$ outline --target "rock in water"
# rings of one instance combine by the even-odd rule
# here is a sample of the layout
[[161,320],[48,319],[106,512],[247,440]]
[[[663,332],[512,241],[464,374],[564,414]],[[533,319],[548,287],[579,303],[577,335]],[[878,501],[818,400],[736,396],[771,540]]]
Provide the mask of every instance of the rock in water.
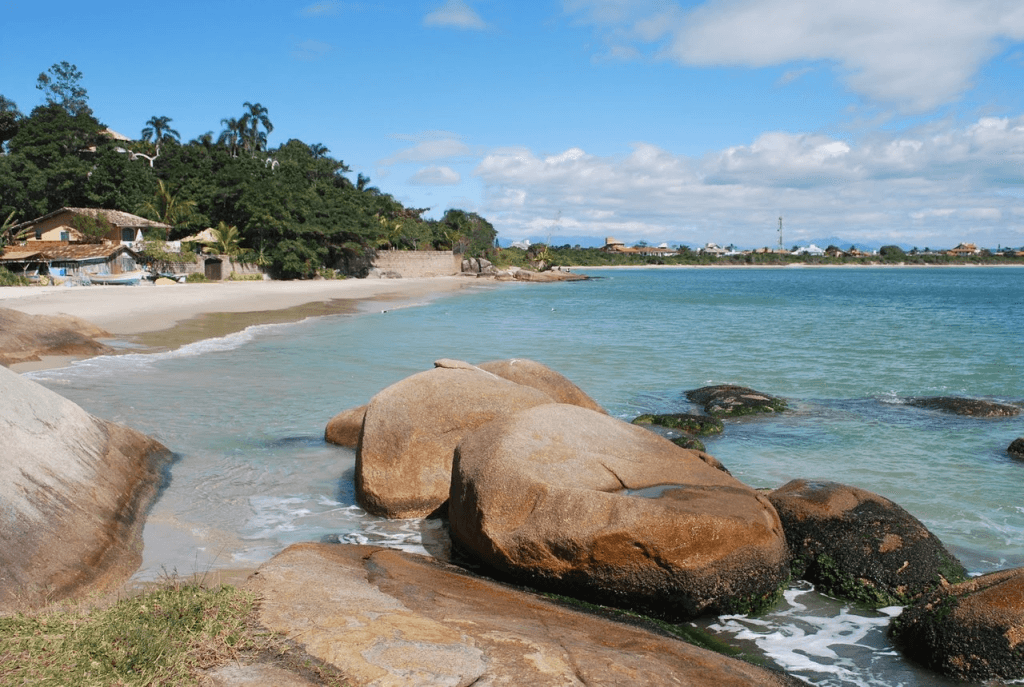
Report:
[[146,511],[154,499],[172,454],[165,446],[138,432],[91,416],[75,404],[40,385],[0,367],[0,595],[0,609],[28,606],[105,589],[125,581],[141,564],[141,534]]
[[768,495],[781,519],[794,561],[792,565],[794,575],[814,582],[826,593],[874,607],[906,604],[941,585],[966,579],[966,572],[961,564],[923,524],[900,506],[874,493],[834,482],[794,480]]
[[353,449],[357,448],[360,434],[367,406],[362,406],[346,410],[339,413],[330,420],[325,430],[325,438],[326,442]]
[[606,412],[601,406],[566,377],[542,364],[528,359],[509,359],[486,362],[478,365],[479,368],[514,382],[541,390],[550,396],[555,402],[575,405],[604,413]]
[[906,610],[890,624],[890,635],[910,658],[944,674],[964,681],[1013,680],[1024,678],[1024,567],[988,574],[937,590]]
[[920,397],[908,399],[907,403],[912,406],[930,409],[963,416],[988,418],[997,417],[1016,417],[1021,411],[1019,407],[985,400],[957,397]]
[[499,418],[466,435],[457,448],[452,473],[449,510],[452,538],[461,548],[504,575],[533,586],[604,604],[638,609],[674,620],[721,612],[757,610],[775,601],[789,573],[786,543],[777,514],[765,498],[719,469],[718,462],[705,454],[680,448],[648,430],[596,412],[570,405],[550,403]]
[[355,474],[356,495],[361,505],[371,513],[393,518],[418,517],[430,514],[447,500],[451,481],[451,466],[455,447],[467,432],[496,418],[527,407],[553,402],[552,398],[539,390],[509,381],[464,362],[440,360],[435,368],[409,377],[379,392],[367,407],[357,454]]
[[687,399],[702,406],[705,412],[716,418],[744,416],[754,414],[773,413],[785,411],[789,406],[785,400],[744,387],[732,385],[718,385],[704,387],[686,392]]
[[92,356],[112,352],[111,348],[94,340],[97,338],[110,337],[109,333],[83,320],[67,315],[52,316],[44,315],[30,315],[14,310],[0,308],[0,365],[7,366],[19,363],[40,360],[40,356]]
[[473,575],[425,556],[368,546],[295,544],[265,563],[245,584],[263,600],[258,611],[261,625],[299,643],[307,653],[336,666],[356,684],[377,687],[394,686],[519,685],[533,687],[561,687],[567,685],[651,687],[676,684],[694,687],[779,687],[803,684],[794,679],[637,627],[584,613]]
[[1007,453],[1012,457],[1024,460],[1024,437],[1020,437],[1011,442],[1007,449]]

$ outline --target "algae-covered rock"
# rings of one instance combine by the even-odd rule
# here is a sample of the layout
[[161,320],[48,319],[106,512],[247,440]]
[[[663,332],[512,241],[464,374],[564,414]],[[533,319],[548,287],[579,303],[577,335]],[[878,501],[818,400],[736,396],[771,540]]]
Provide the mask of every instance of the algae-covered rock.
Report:
[[644,414],[635,418],[632,423],[642,425],[655,425],[680,430],[689,434],[699,436],[718,434],[722,433],[724,425],[720,419],[708,416],[679,413],[674,414]]
[[1016,406],[978,399],[955,397],[919,397],[906,400],[908,405],[964,416],[985,418],[1006,417],[1014,417],[1020,414],[1021,409]]
[[982,681],[997,679],[1014,680],[1024,678],[1024,567],[987,574],[952,586],[940,588],[906,609],[891,624],[890,633],[895,643],[912,659],[932,669],[959,680]]
[[704,387],[686,392],[687,399],[702,406],[705,412],[714,417],[736,417],[754,414],[776,413],[786,411],[788,407],[786,400],[745,387],[732,385],[716,385]]
[[966,572],[960,563],[922,523],[895,503],[871,492],[834,482],[794,480],[768,495],[782,522],[793,559],[792,564],[794,575],[815,582],[821,590],[832,595],[874,607],[905,604],[941,585],[965,580]]

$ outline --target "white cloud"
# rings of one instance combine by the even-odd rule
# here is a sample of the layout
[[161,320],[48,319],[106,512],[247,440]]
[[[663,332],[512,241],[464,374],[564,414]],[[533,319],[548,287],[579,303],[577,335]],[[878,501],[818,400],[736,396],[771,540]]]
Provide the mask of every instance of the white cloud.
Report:
[[596,156],[577,148],[543,156],[524,149],[495,150],[483,157],[475,171],[485,188],[484,212],[506,236],[547,235],[551,218],[561,211],[558,233],[616,237],[627,242],[636,240],[734,243],[745,246],[774,245],[779,214],[786,218],[787,241],[837,235],[851,240],[914,243],[933,246],[952,245],[977,235],[979,242],[1024,245],[1024,191],[1019,170],[1024,169],[1024,119],[986,118],[963,127],[875,134],[862,140],[843,140],[819,134],[767,132],[745,146],[734,146],[697,159],[677,155],[647,143],[635,143],[626,155]]
[[449,167],[443,166],[429,166],[420,170],[409,179],[409,183],[416,185],[457,185],[461,180],[460,175]]
[[403,163],[414,163],[433,162],[451,160],[462,158],[472,154],[472,149],[460,139],[450,135],[449,137],[433,138],[426,136],[411,146],[401,150],[382,160],[377,164],[387,166]]
[[424,25],[431,27],[442,27],[475,30],[483,30],[488,28],[487,23],[470,7],[462,0],[447,0],[442,6],[426,15],[424,19]]
[[1024,40],[1024,4],[1017,0],[837,0],[824,3],[809,3],[804,0],[708,0],[687,11],[675,0],[627,2],[620,0],[565,0],[566,11],[603,30],[607,44],[618,47],[627,42],[655,45],[661,55],[688,66],[745,66],[753,68],[822,61],[836,65],[848,88],[871,101],[909,112],[925,112],[954,100],[971,87],[973,75],[1009,41]]
[[333,49],[332,45],[313,40],[307,40],[295,45],[292,52],[293,58],[304,61],[314,61],[323,57]]
[[301,13],[306,16],[329,16],[338,14],[342,11],[351,8],[351,4],[334,0],[327,0],[309,5],[302,9]]

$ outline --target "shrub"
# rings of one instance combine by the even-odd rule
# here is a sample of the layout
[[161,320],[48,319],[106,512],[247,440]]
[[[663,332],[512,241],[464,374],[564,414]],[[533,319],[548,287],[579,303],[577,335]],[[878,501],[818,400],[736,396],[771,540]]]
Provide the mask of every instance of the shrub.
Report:
[[25,286],[31,283],[25,278],[14,274],[4,267],[0,267],[0,286]]
[[189,273],[186,277],[186,283],[202,283],[207,281],[204,273],[195,272],[197,273]]

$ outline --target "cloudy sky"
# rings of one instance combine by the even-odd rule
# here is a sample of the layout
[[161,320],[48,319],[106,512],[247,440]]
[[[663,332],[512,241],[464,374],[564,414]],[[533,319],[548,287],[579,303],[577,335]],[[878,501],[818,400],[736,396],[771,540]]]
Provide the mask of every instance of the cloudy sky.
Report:
[[57,61],[76,63],[100,121],[135,138],[152,115],[167,116],[185,140],[222,128],[220,119],[240,116],[244,101],[260,102],[270,110],[272,147],[293,138],[320,144],[407,205],[432,208],[428,216],[439,217],[450,206],[477,211],[492,221],[505,241],[529,237],[576,243],[582,238],[755,247],[777,243],[780,215],[787,246],[817,237],[944,248],[965,240],[992,247],[1024,244],[1024,3],[1018,0],[559,0],[402,0],[394,3],[365,0],[211,0],[209,4],[0,0],[0,92],[27,113],[42,101],[35,77]]

